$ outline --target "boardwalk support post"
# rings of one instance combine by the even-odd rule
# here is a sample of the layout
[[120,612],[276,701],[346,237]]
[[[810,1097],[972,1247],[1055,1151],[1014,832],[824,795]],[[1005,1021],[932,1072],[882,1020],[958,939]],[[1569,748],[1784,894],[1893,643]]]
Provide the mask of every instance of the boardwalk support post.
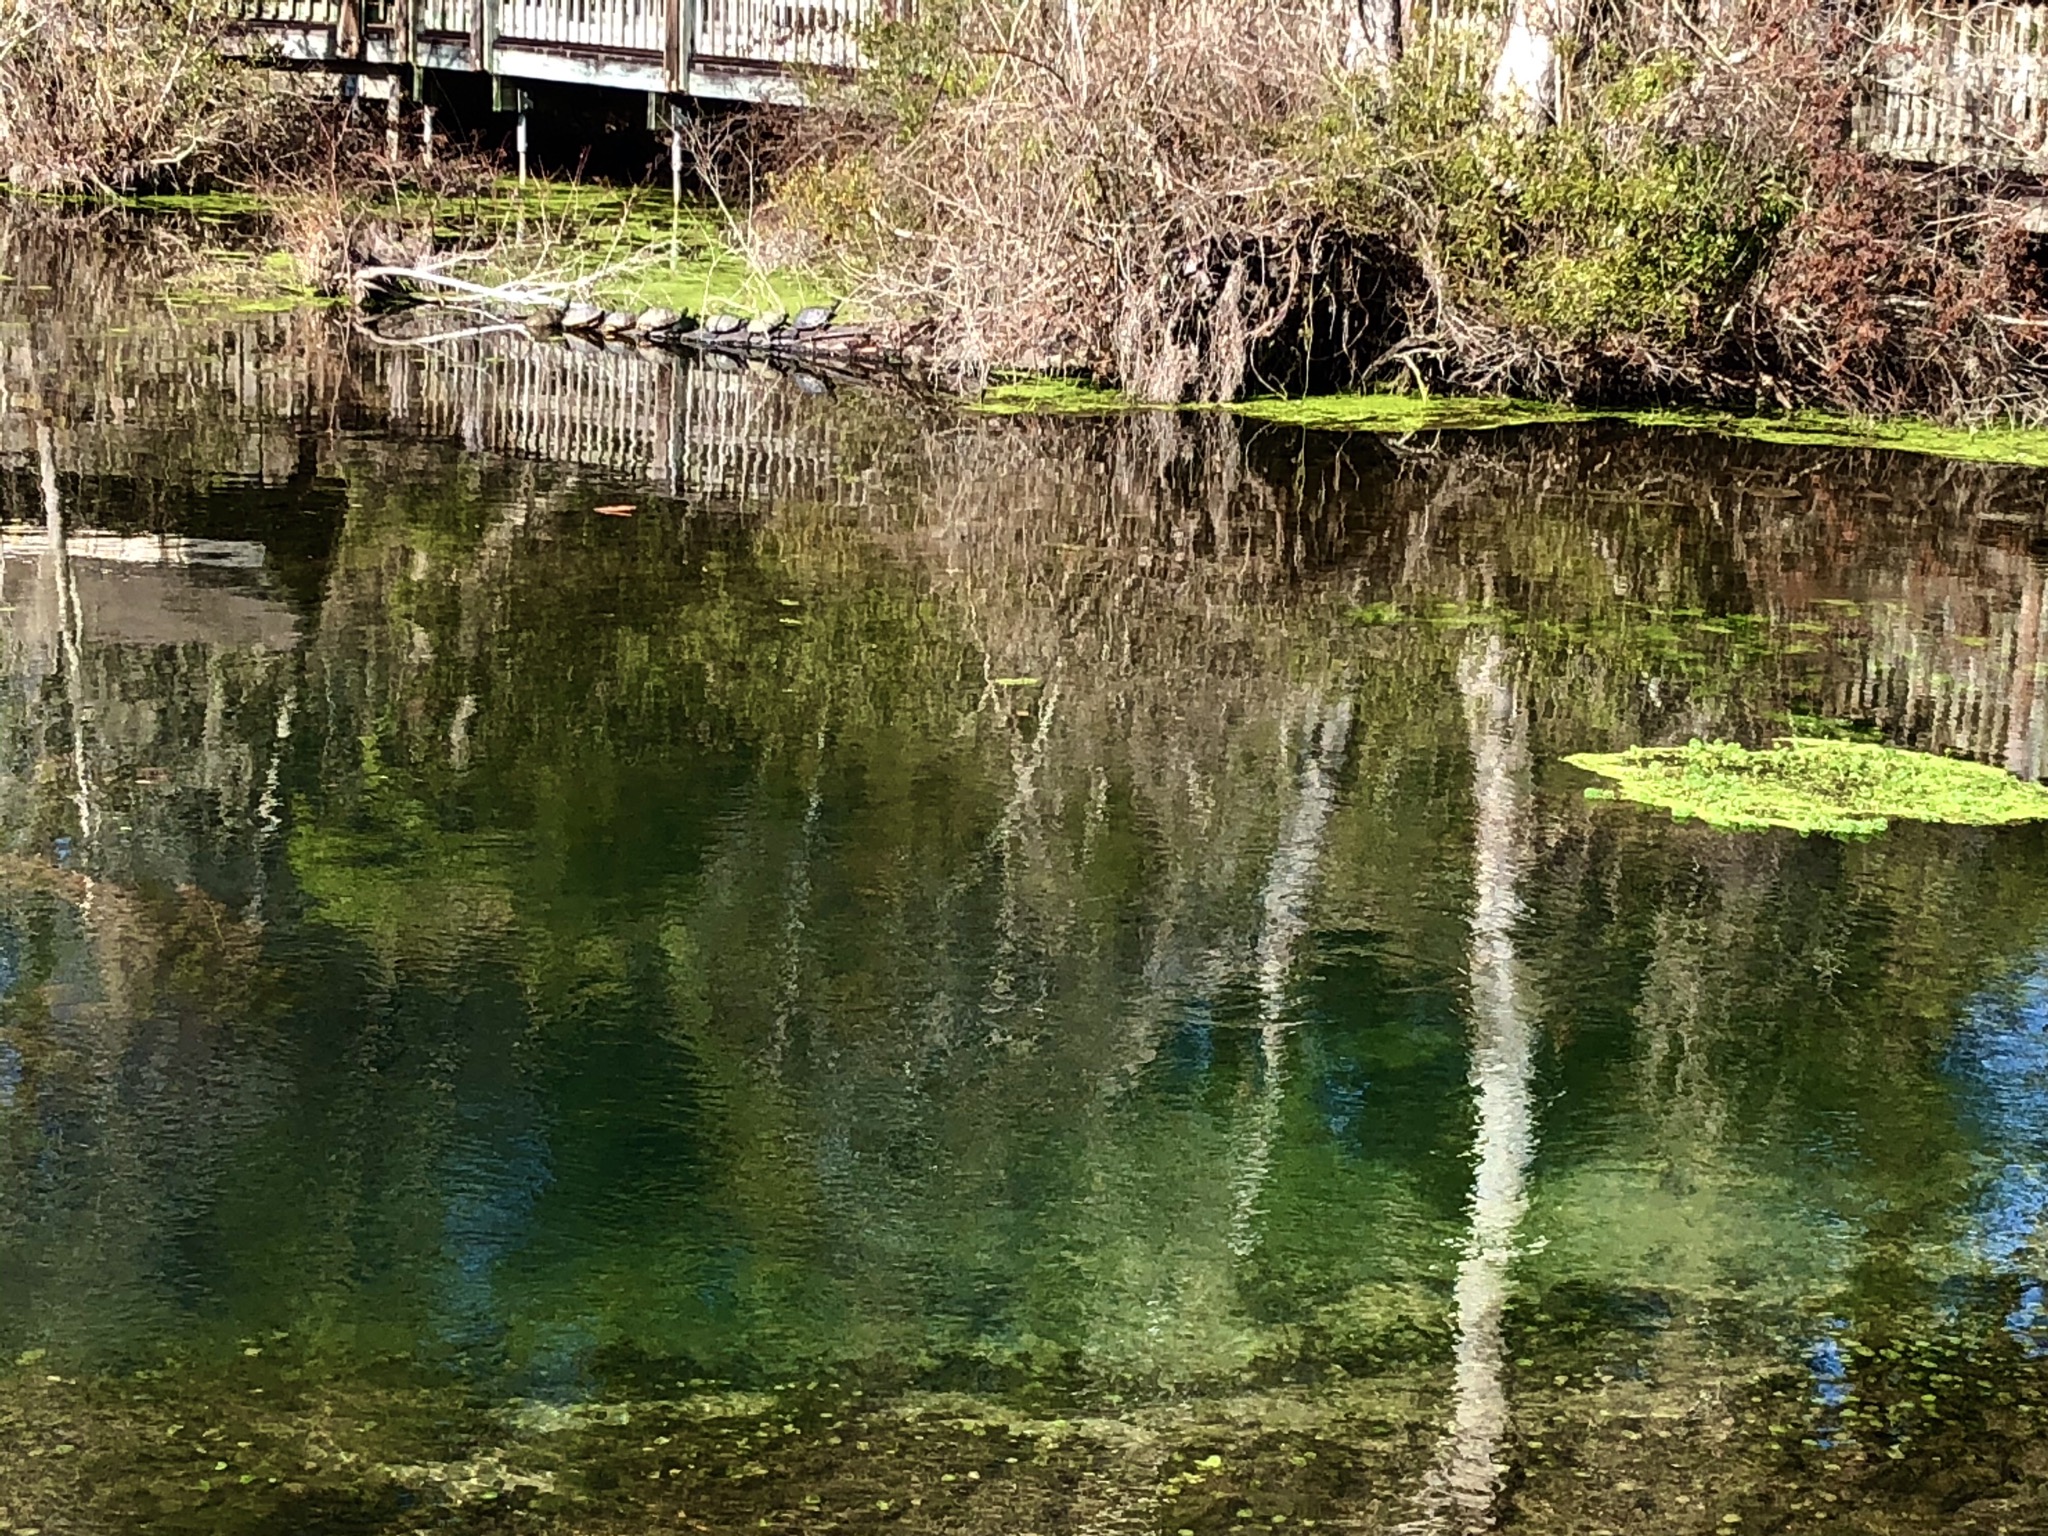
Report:
[[492,75],[492,108],[495,113],[516,113],[515,138],[519,183],[523,189],[527,179],[528,159],[528,113],[530,106],[530,98],[525,90],[507,85],[502,76]]
[[475,19],[474,46],[477,56],[477,67],[494,76],[494,94],[498,88],[496,84],[500,0],[475,0]]
[[682,122],[684,104],[671,96],[650,92],[647,98],[647,127],[651,134],[667,128],[669,142],[672,204],[679,208],[682,200],[684,149]]

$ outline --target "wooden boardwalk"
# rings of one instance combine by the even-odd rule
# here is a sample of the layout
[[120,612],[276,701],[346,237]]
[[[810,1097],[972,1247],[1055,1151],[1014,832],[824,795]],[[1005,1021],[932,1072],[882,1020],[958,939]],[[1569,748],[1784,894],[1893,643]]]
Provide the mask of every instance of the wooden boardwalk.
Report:
[[889,12],[896,0],[237,0],[245,45],[289,64],[330,68],[378,82],[380,94],[407,87],[417,69],[480,74],[509,81],[594,85],[669,97],[801,102],[805,72],[853,70],[861,65],[860,35]]

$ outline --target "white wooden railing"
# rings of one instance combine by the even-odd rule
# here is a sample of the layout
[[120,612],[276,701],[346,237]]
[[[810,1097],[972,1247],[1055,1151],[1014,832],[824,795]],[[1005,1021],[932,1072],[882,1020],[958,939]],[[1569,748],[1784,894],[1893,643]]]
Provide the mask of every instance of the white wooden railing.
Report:
[[664,90],[678,95],[700,89],[691,69],[698,60],[717,67],[720,78],[730,79],[735,69],[779,76],[806,69],[853,70],[862,65],[861,36],[880,16],[893,13],[900,0],[236,0],[251,33],[290,34],[291,56],[304,62],[356,61],[375,66],[413,65]]
[[556,44],[585,49],[656,54],[665,54],[669,35],[669,7],[666,0],[501,0],[497,33],[504,39]]

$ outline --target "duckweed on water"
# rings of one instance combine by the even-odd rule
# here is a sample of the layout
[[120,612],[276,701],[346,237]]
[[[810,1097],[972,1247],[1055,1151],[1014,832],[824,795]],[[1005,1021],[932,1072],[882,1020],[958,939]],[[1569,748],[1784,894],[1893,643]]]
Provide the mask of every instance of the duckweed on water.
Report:
[[1755,752],[1733,743],[1694,741],[1685,747],[1632,749],[1618,754],[1582,753],[1565,758],[1570,764],[1614,781],[1614,789],[1588,789],[1587,798],[1619,798],[1666,808],[1678,819],[1695,818],[1725,830],[1759,830],[1774,827],[1839,835],[1869,835],[1884,831],[1892,818],[1969,825],[1996,825],[2048,818],[2048,788],[2023,782],[1994,767],[1861,742],[1789,736]]
[[751,317],[777,311],[792,314],[808,306],[833,302],[837,296],[811,274],[759,268],[731,242],[725,221],[711,207],[671,205],[667,191],[533,181],[523,188],[503,182],[485,196],[447,202],[434,209],[437,243],[453,248],[484,247],[492,254],[479,270],[485,281],[524,282],[534,278],[567,284],[613,308],[665,307],[694,315],[718,310]]
[[1921,420],[1861,421],[1809,411],[1786,416],[1748,417],[1715,412],[1642,411],[1622,413],[1618,418],[1642,427],[1686,429],[1783,445],[1889,449],[1968,461],[2048,468],[2048,430],[2001,425],[1970,428],[1943,426]]

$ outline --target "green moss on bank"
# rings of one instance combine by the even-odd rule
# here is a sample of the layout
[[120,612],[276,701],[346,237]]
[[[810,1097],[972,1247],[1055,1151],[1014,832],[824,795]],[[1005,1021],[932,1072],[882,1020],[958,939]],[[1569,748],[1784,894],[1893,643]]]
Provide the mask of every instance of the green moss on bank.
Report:
[[1232,406],[1233,412],[1255,420],[1308,428],[1404,434],[1418,431],[1479,430],[1584,419],[1584,414],[1567,407],[1501,397],[1426,396],[1388,393],[1361,393],[1290,398],[1260,398]]
[[1587,789],[1588,798],[1619,798],[1668,809],[1676,819],[1696,818],[1725,831],[1775,828],[1853,836],[1879,833],[1894,819],[1969,825],[1998,825],[2048,818],[2048,788],[2024,782],[1997,768],[1889,747],[1843,740],[1790,737],[1755,752],[1725,741],[1668,748],[1637,748],[1615,754],[1583,753],[1565,758],[1568,763],[1613,781],[1614,789]]
[[1170,407],[1143,407],[1121,392],[1071,378],[1038,376],[1002,380],[991,384],[981,395],[969,402],[968,409],[987,415],[1045,414],[1050,415],[1104,415],[1139,409],[1174,409]]

